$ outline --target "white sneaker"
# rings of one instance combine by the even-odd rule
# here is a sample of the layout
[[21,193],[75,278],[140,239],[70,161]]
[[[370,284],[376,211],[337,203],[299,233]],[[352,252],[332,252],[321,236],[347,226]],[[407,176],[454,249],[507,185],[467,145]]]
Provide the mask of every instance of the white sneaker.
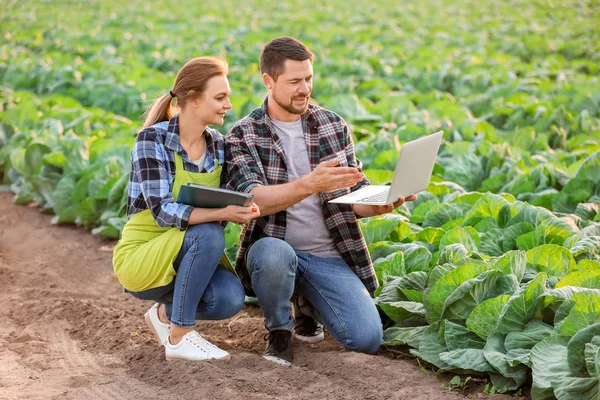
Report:
[[145,314],[145,321],[151,331],[155,336],[160,345],[164,345],[168,338],[170,333],[170,324],[166,324],[160,321],[158,311],[159,304],[155,303]]
[[215,359],[230,359],[230,354],[201,337],[197,331],[191,331],[184,335],[181,341],[177,345],[172,345],[168,339],[165,343],[165,354],[167,360],[181,359],[197,361]]

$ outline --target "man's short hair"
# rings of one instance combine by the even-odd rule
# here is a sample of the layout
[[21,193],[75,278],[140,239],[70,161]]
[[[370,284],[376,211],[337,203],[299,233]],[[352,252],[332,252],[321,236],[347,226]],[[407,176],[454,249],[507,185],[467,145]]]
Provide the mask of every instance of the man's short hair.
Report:
[[275,80],[283,73],[285,61],[289,59],[297,61],[303,61],[309,59],[312,64],[314,55],[302,42],[291,37],[281,37],[272,40],[263,47],[260,57],[260,69],[262,74],[266,73]]

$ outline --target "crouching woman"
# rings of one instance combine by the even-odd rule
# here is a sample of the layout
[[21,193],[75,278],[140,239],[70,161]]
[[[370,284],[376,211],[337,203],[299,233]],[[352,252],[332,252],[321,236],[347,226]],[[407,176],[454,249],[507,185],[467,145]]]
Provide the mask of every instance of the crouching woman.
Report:
[[246,207],[234,206],[218,209],[197,208],[175,202],[181,186],[190,183],[219,187],[224,163],[224,139],[218,131],[208,128],[208,124],[223,125],[225,113],[231,108],[229,86],[227,78],[228,67],[224,61],[213,57],[200,57],[188,61],[177,74],[172,90],[155,100],[146,113],[144,127],[138,134],[132,152],[132,165],[128,189],[127,222],[113,255],[113,268],[125,291],[137,298],[156,302],[145,315],[145,320],[160,344],[164,346],[167,359],[205,360],[212,359],[229,359],[229,354],[203,338],[194,328],[196,320],[216,320],[229,318],[239,312],[244,302],[244,291],[237,277],[225,267],[223,221],[245,223],[259,216],[260,212],[255,204]]

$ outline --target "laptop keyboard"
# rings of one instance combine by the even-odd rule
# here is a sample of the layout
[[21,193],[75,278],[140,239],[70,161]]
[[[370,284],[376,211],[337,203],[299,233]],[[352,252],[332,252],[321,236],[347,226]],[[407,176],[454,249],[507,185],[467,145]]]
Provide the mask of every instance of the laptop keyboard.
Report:
[[385,202],[387,199],[389,192],[389,190],[385,190],[381,192],[375,195],[374,195],[361,199],[360,202],[365,202],[367,203],[372,202]]

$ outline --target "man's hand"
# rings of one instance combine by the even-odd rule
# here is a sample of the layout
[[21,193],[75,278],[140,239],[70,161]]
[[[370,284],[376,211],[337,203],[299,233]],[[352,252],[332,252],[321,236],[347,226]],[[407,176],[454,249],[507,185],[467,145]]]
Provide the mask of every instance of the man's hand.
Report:
[[338,159],[325,161],[320,163],[310,174],[306,175],[302,178],[309,185],[314,193],[325,192],[329,192],[340,189],[352,187],[364,179],[363,175],[357,168],[349,167],[337,167],[339,162]]
[[353,209],[356,214],[362,217],[369,217],[386,214],[391,212],[402,205],[406,202],[414,201],[418,199],[417,195],[412,195],[405,198],[400,198],[395,202],[391,204],[387,205],[373,205],[357,204],[353,205]]

